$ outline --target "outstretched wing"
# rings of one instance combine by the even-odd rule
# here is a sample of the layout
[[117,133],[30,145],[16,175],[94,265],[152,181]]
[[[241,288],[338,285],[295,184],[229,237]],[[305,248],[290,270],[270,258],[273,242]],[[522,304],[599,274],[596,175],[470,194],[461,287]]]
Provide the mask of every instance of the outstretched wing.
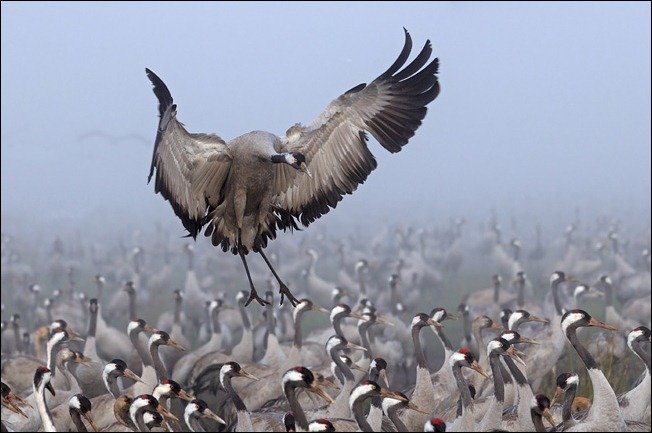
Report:
[[405,30],[405,43],[402,51],[395,62],[381,75],[368,85],[361,84],[348,91],[330,103],[322,113],[308,126],[295,125],[289,129],[279,152],[300,152],[304,154],[309,173],[300,172],[285,164],[278,164],[274,181],[274,204],[302,222],[306,226],[336,206],[345,194],[351,194],[377,166],[376,160],[366,145],[368,131],[386,149],[393,153],[399,152],[417,130],[426,114],[426,105],[436,98],[440,89],[437,76],[438,66],[437,58],[428,63],[432,50],[429,40],[411,63],[399,70],[406,62],[412,47],[410,34]]
[[160,118],[148,181],[150,182],[156,168],[155,185],[155,192],[159,193],[170,202],[175,213],[179,217],[191,236],[195,237],[205,222],[205,217],[209,208],[215,208],[223,199],[222,188],[227,178],[231,165],[231,160],[226,143],[218,135],[208,134],[195,134],[187,132],[184,127],[176,118],[176,106],[167,87],[159,77],[150,70],[146,69],[147,75],[153,85],[153,90],[159,101],[159,110]]

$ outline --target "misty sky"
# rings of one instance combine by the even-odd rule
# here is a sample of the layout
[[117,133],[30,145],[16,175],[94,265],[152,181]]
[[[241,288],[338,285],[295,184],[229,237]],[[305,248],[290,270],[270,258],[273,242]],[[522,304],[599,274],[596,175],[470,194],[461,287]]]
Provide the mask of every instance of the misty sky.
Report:
[[372,140],[369,145],[380,165],[367,182],[333,212],[340,217],[365,211],[386,215],[407,215],[410,205],[442,217],[477,211],[487,216],[491,208],[509,211],[528,209],[531,215],[551,209],[571,214],[574,207],[619,209],[649,218],[650,201],[651,83],[650,3],[585,4],[385,3],[290,4],[28,3],[2,2],[1,101],[2,216],[26,218],[83,216],[95,212],[136,218],[156,214],[167,222],[175,218],[169,205],[146,183],[158,118],[156,99],[143,70],[148,66],[166,82],[178,106],[178,117],[192,132],[214,132],[227,140],[257,128],[281,134],[295,122],[308,122],[345,89],[372,80],[392,63],[403,46],[403,26],[410,30],[416,51],[429,38],[440,61],[441,94],[431,105],[422,127],[400,154],[391,155]]

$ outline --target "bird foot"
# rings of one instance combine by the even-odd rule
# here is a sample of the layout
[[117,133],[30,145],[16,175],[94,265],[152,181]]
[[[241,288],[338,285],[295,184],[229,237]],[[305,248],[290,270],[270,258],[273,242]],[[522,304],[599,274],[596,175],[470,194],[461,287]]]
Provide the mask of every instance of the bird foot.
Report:
[[280,293],[281,297],[280,301],[280,305],[283,305],[284,300],[284,296],[286,296],[293,307],[296,307],[300,302],[290,291],[288,287],[284,284],[280,284]]
[[261,306],[265,306],[270,304],[270,303],[260,297],[254,287],[251,287],[250,293],[248,298],[246,302],[245,303],[245,307],[249,305],[253,300],[256,300]]

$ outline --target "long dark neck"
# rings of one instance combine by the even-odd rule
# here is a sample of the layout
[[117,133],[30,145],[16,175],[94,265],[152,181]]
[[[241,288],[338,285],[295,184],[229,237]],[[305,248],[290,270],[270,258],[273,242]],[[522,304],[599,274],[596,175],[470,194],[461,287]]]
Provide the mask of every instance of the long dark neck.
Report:
[[174,319],[174,324],[176,325],[180,325],[181,323],[181,316],[182,300],[183,299],[179,298],[175,300]]
[[363,407],[365,399],[361,398],[356,400],[355,400],[353,404],[351,409],[353,413],[355,419],[358,424],[361,431],[366,432],[374,432],[371,426],[368,422],[364,413]]
[[393,314],[397,314],[398,312],[397,305],[399,301],[397,294],[397,289],[396,284],[390,284],[390,299],[391,303],[390,307]]
[[472,399],[468,385],[462,374],[461,367],[455,364],[452,368],[453,373],[462,401],[464,407],[469,408],[472,403]]
[[284,384],[284,392],[287,399],[289,403],[290,407],[295,419],[295,425],[299,430],[304,431],[308,431],[308,422],[305,413],[303,409],[297,400],[294,387],[289,383]]
[[634,352],[637,356],[641,358],[645,364],[648,371],[649,373],[651,369],[651,354],[645,351],[642,346],[643,345],[638,342],[633,342],[632,346]]
[[294,337],[293,342],[294,346],[301,350],[302,347],[302,330],[301,325],[303,313],[304,312],[300,310],[296,312],[294,323]]
[[222,384],[225,390],[233,402],[235,407],[238,412],[247,412],[247,409],[244,403],[240,397],[235,391],[232,386],[231,381],[231,377],[228,376],[224,376],[223,384]]
[[387,409],[387,415],[392,422],[395,426],[397,431],[400,432],[407,432],[409,431],[398,415],[398,408],[394,407]]
[[251,324],[247,314],[246,309],[244,306],[244,304],[240,303],[239,305],[239,309],[241,317],[243,323],[243,327],[244,329],[251,330]]
[[97,325],[97,309],[95,309],[90,311],[89,324],[88,333],[88,337],[95,337]]
[[605,306],[612,306],[613,304],[613,286],[610,284],[606,283],[604,284],[605,298]]
[[543,424],[541,415],[538,411],[533,408],[529,411],[531,411],[531,415],[532,421],[535,427],[535,431],[538,432],[545,432],[546,430]]
[[489,354],[489,362],[493,377],[494,389],[494,393],[497,401],[503,404],[504,400],[504,384],[501,370],[500,367],[499,356],[493,352]]
[[341,328],[341,322],[344,318],[342,316],[338,316],[333,319],[332,323],[333,329],[334,327],[335,334],[341,338],[345,338]]
[[568,327],[566,334],[568,339],[574,347],[580,357],[584,363],[587,369],[599,369],[599,366],[593,357],[587,349],[582,345],[577,337],[576,327]]
[[218,318],[219,314],[219,309],[215,307],[211,313],[212,334],[220,334],[221,332],[221,325]]
[[266,324],[267,330],[267,335],[276,335],[275,332],[275,320],[273,307],[272,303],[265,308],[267,308],[267,312],[266,316],[267,320]]
[[473,328],[473,335],[476,341],[479,356],[478,359],[484,359],[486,356],[486,347],[483,341],[482,334],[482,330],[483,328],[476,326],[474,327]]
[[463,327],[464,337],[467,342],[471,342],[471,323],[469,319],[469,313],[464,311],[463,316]]
[[552,293],[555,309],[558,315],[561,316],[563,315],[561,302],[559,298],[559,282],[556,281],[551,284],[551,287]]
[[362,268],[358,268],[358,278],[359,286],[360,296],[366,296],[366,287],[363,273]]
[[157,377],[157,381],[160,382],[164,378],[168,376],[167,371],[164,365],[161,360],[158,352],[159,348],[159,344],[151,344],[149,348],[149,352],[152,359],[153,365],[156,371]]
[[103,291],[103,287],[104,287],[103,283],[99,282],[96,284],[97,288],[97,299],[100,300],[102,299]]
[[51,372],[51,376],[54,377],[56,372],[56,357],[58,353],[59,349],[59,345],[55,344],[51,341],[46,342],[47,360],[47,365]]
[[358,330],[360,337],[361,341],[361,345],[366,349],[366,352],[363,352],[363,357],[369,359],[373,359],[372,352],[367,333],[368,329],[372,323],[364,321],[358,325]]
[[443,346],[448,350],[452,352],[454,351],[453,347],[451,343],[444,333],[442,328],[436,327],[435,328],[435,332],[441,341]]
[[422,349],[420,340],[419,336],[420,332],[420,328],[412,327],[411,331],[414,348],[414,354],[417,361],[417,366],[421,368],[427,368],[427,364],[424,353]]
[[130,291],[128,292],[129,300],[129,308],[130,320],[136,320],[136,296],[135,291]]
[[517,284],[518,284],[517,303],[519,307],[519,308],[523,308],[524,304],[524,296],[525,282],[520,280],[519,280]]
[[509,370],[514,379],[519,386],[529,386],[527,379],[516,365],[512,359],[508,357],[502,357]]
[[144,367],[151,364],[151,359],[149,354],[145,347],[141,343],[139,337],[139,332],[134,331],[129,333],[129,337],[132,344],[135,348],[142,362]]
[[494,288],[493,299],[495,303],[498,303],[500,294],[500,284],[499,282],[495,282],[494,284]]
[[150,430],[149,429],[144,422],[144,417],[143,415],[145,411],[145,408],[139,408],[134,415],[135,421],[138,431],[142,432],[146,432]]
[[87,432],[87,428],[86,427],[82,421],[79,412],[71,408],[69,408],[69,413],[72,420],[76,427],[78,432]]
[[192,432],[204,432],[206,431],[201,424],[198,418],[193,416],[191,416],[188,420],[189,426]]
[[344,385],[347,382],[353,382],[355,379],[353,374],[351,370],[341,359],[339,355],[338,350],[334,348],[330,353],[332,360],[337,366],[337,367],[344,377],[345,379]]
[[22,353],[23,351],[23,343],[20,334],[19,324],[14,324],[13,327],[14,333],[15,347],[17,351],[17,352]]
[[117,383],[117,378],[112,375],[110,373],[106,379],[106,383],[108,390],[112,395],[114,399],[117,399],[121,394],[121,392]]
[[562,408],[562,414],[563,422],[567,422],[572,420],[572,405],[575,398],[577,389],[577,385],[571,384],[565,392],[565,397]]

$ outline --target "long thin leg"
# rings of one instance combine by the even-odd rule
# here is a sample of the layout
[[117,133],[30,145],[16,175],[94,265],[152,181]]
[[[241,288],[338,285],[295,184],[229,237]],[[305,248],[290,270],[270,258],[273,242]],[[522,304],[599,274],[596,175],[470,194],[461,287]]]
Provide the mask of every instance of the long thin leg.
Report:
[[253,283],[248,267],[243,251],[239,249],[239,254],[241,258],[248,278],[250,285],[250,292],[249,297],[245,304],[245,307],[249,305],[253,300],[255,300],[264,306],[270,304],[263,299],[259,297]]
[[265,261],[271,271],[278,282],[280,286],[280,292],[281,296],[280,305],[282,305],[284,301],[284,296],[287,296],[291,304],[295,307],[301,302],[294,297],[287,286],[280,278],[274,269],[272,265],[262,250],[258,251]]

